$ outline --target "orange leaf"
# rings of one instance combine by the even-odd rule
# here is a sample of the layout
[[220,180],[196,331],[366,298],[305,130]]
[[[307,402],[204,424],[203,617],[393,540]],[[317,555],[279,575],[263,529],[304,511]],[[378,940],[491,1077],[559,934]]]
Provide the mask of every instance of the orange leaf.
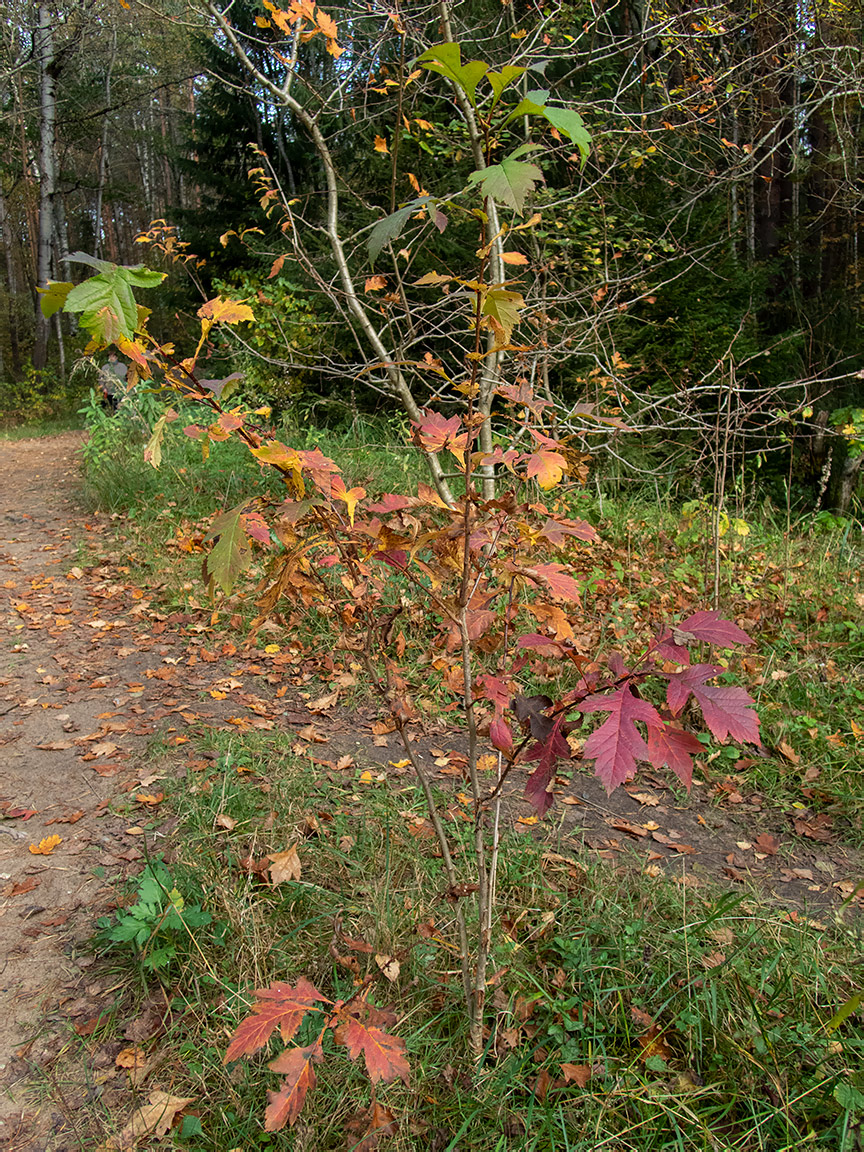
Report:
[[276,1028],[280,1029],[283,1042],[287,1043],[292,1039],[307,1012],[315,1009],[317,1003],[331,1003],[310,983],[301,976],[295,988],[283,982],[273,983],[269,988],[255,991],[259,1001],[253,1008],[251,1014],[242,1021],[235,1032],[224,1058],[224,1064],[256,1051],[265,1045]]
[[54,849],[63,841],[59,835],[55,834],[41,840],[38,845],[30,844],[29,849],[30,853],[35,854],[48,855],[52,854]]
[[387,1033],[373,1024],[368,1027],[355,1016],[351,1016],[344,1027],[340,1027],[336,1035],[337,1040],[345,1045],[351,1058],[356,1059],[362,1051],[370,1081],[374,1084],[380,1080],[387,1084],[400,1077],[407,1086],[410,1072],[405,1053],[405,1044],[403,1040]]
[[383,275],[375,275],[366,279],[363,292],[368,293],[381,290],[385,288],[387,284],[387,277]]
[[385,139],[379,135],[376,135],[374,145],[375,151],[381,153],[389,153],[389,148]]
[[285,260],[285,256],[284,254],[277,257],[272,264],[271,270],[267,279],[271,279],[278,275],[281,270]]
[[505,264],[512,265],[527,265],[529,262],[527,257],[522,253],[514,251],[510,251],[502,253],[502,260]]
[[540,448],[529,456],[527,466],[527,474],[529,478],[536,479],[541,489],[546,490],[553,488],[559,483],[567,468],[566,458],[559,452],[545,448]]
[[265,1115],[265,1131],[278,1131],[288,1124],[293,1126],[304,1104],[307,1090],[315,1087],[316,1079],[313,1063],[321,1062],[323,1054],[320,1038],[313,1045],[285,1050],[267,1066],[272,1070],[285,1076],[278,1093],[268,1092],[268,1105]]

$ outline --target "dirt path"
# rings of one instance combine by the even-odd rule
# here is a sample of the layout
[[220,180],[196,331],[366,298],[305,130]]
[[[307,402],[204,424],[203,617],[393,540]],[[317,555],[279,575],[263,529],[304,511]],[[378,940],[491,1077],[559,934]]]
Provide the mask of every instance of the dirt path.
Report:
[[[320,698],[320,682],[336,688],[347,672],[328,655],[298,653],[290,644],[268,657],[259,648],[240,651],[217,630],[208,606],[160,615],[151,605],[152,589],[136,587],[107,517],[85,517],[76,501],[78,434],[0,444],[0,1147],[16,1152],[53,1152],[90,1146],[80,1129],[111,1106],[94,1078],[62,1079],[72,1037],[90,1060],[104,1058],[113,1068],[113,1053],[89,1040],[113,1005],[111,982],[88,973],[94,961],[87,951],[96,916],[114,896],[117,881],[141,866],[137,821],[117,815],[134,809],[137,795],[154,799],[143,752],[155,733],[177,749],[177,776],[201,769],[201,761],[182,762],[184,744],[209,728],[290,730],[296,734],[295,753],[310,756],[334,782],[346,782],[340,759],[402,775],[395,733],[387,736],[373,709],[341,710],[332,691]],[[807,813],[783,813],[729,777],[713,779],[707,765],[689,801],[680,805],[664,780],[645,773],[610,799],[595,780],[580,772],[556,789],[558,802],[544,830],[561,850],[620,865],[643,867],[649,876],[668,872],[680,882],[753,886],[797,915],[813,905],[838,904],[861,875],[862,861],[843,846],[840,833],[813,820],[813,836],[794,832],[792,815],[806,823]],[[418,745],[443,787],[462,788],[458,742],[436,725],[416,733]],[[524,780],[516,772],[507,816],[524,834],[537,834],[521,796]],[[158,823],[158,807],[146,809],[154,838],[168,844],[172,822]],[[92,541],[101,560],[84,559],[79,542]],[[34,850],[52,835],[61,837],[49,854]]]

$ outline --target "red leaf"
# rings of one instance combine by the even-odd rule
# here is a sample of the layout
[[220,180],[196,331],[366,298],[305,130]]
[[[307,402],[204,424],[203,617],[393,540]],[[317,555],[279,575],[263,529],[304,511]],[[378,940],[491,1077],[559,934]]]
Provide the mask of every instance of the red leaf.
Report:
[[513,738],[511,729],[507,722],[502,719],[494,719],[490,725],[489,734],[492,745],[498,750],[508,755],[512,752],[513,746]]
[[554,776],[557,763],[559,759],[570,757],[571,751],[560,730],[564,719],[562,714],[554,722],[547,736],[533,745],[526,754],[526,761],[538,760],[538,765],[527,780],[524,795],[525,799],[533,805],[539,815],[543,816],[552,804],[552,797],[548,787]]
[[283,1041],[287,1043],[293,1038],[307,1012],[314,1009],[317,1003],[331,1003],[301,976],[295,988],[280,981],[263,990],[256,990],[255,995],[260,999],[249,1015],[241,1022],[233,1036],[224,1058],[225,1063],[255,1052],[266,1044],[276,1028],[280,1029]]
[[634,695],[627,684],[613,693],[592,696],[578,706],[581,712],[610,711],[609,717],[586,741],[583,751],[585,759],[595,759],[595,772],[609,793],[635,774],[637,760],[650,760],[649,749],[635,725],[636,720],[658,728],[662,723],[659,713],[648,702]]
[[549,563],[536,566],[525,570],[525,574],[536,581],[538,580],[546,584],[555,597],[570,601],[578,602],[580,595],[579,586],[573,577],[568,574],[564,565],[557,563]]
[[703,664],[694,666],[678,673],[666,674],[669,680],[667,692],[667,702],[673,713],[679,714],[691,693],[699,704],[707,727],[718,740],[724,740],[730,735],[734,740],[760,745],[759,718],[753,707],[754,701],[742,687],[707,685],[706,680],[724,671],[720,666]]
[[462,426],[461,419],[457,414],[448,419],[435,412],[424,412],[423,421],[412,422],[417,430],[416,438],[426,452],[434,454],[446,448],[461,462],[468,442],[468,434],[460,431]]
[[307,1091],[315,1086],[316,1080],[313,1064],[321,1061],[323,1054],[320,1039],[310,1046],[287,1049],[268,1065],[271,1070],[285,1076],[278,1093],[268,1092],[268,1105],[265,1115],[265,1130],[270,1132],[282,1129],[286,1123],[293,1125],[302,1109]]
[[673,634],[688,634],[698,640],[724,647],[730,647],[736,644],[753,644],[752,638],[734,623],[721,617],[716,610],[697,612],[679,623],[675,628]]
[[647,744],[650,762],[656,769],[667,764],[689,791],[693,769],[692,754],[702,752],[702,746],[694,735],[670,724],[663,724],[661,728],[649,724]]
[[706,680],[725,671],[720,665],[698,664],[677,673],[666,673],[669,682],[667,689],[667,704],[674,715],[678,716],[686,704],[693,690],[693,686],[703,685]]
[[363,1052],[369,1080],[374,1084],[380,1080],[387,1084],[399,1077],[407,1086],[410,1070],[405,1054],[405,1043],[400,1038],[387,1033],[373,1023],[367,1026],[355,1015],[351,1015],[345,1024],[336,1031],[335,1038],[346,1046],[350,1058],[355,1059]]
[[573,536],[584,541],[594,541],[598,539],[597,533],[591,525],[582,520],[576,520],[549,518],[537,535],[545,538],[551,543],[557,546],[563,545],[567,536]]

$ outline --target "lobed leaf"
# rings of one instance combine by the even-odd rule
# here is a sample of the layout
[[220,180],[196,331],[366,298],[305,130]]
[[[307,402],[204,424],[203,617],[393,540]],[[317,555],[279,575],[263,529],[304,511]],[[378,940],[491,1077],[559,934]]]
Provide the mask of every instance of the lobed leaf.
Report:
[[637,760],[650,760],[649,749],[636,726],[637,720],[656,727],[662,726],[662,719],[652,705],[634,694],[627,684],[613,692],[591,696],[577,707],[583,713],[606,711],[610,713],[606,721],[588,737],[583,750],[583,757],[595,760],[595,772],[609,793],[635,774]]
[[571,754],[570,748],[563,736],[561,730],[564,719],[563,713],[551,721],[551,727],[547,736],[530,748],[526,754],[526,761],[538,761],[537,767],[528,778],[523,797],[533,805],[539,816],[543,816],[552,804],[550,786],[554,778],[557,764],[560,759],[568,759]]
[[302,976],[294,987],[279,981],[266,989],[254,991],[259,1001],[252,1009],[251,1013],[239,1025],[232,1038],[223,1060],[226,1064],[242,1056],[252,1054],[267,1043],[275,1030],[279,1028],[283,1042],[288,1043],[296,1033],[306,1013],[317,1008],[318,1003],[331,1003],[309,982]]
[[297,1047],[283,1051],[276,1059],[268,1064],[269,1069],[285,1076],[278,1092],[268,1092],[268,1104],[265,1114],[265,1130],[269,1132],[281,1130],[287,1124],[293,1126],[304,1104],[307,1091],[315,1087],[316,1079],[313,1063],[319,1063],[324,1056],[320,1038],[307,1047]]
[[374,1084],[380,1081],[388,1084],[398,1078],[408,1085],[410,1072],[405,1052],[405,1044],[402,1039],[385,1032],[375,1023],[365,1024],[353,1013],[344,1025],[340,1025],[335,1034],[337,1041],[344,1044],[351,1058],[356,1060],[362,1051],[370,1081]]
[[468,177],[469,183],[479,184],[484,195],[502,203],[522,215],[526,199],[538,182],[543,180],[543,173],[537,165],[515,158],[520,149],[509,157],[503,159],[498,163],[473,172]]

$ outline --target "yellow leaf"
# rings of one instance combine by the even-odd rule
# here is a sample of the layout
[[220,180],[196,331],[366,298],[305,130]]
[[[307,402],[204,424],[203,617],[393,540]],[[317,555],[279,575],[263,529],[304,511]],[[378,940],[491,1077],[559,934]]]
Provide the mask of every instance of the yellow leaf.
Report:
[[280,645],[276,644],[267,644],[264,649],[265,653],[269,655],[278,654],[281,650]]
[[197,316],[202,319],[209,320],[214,324],[218,323],[235,324],[242,322],[254,320],[254,314],[249,306],[240,302],[219,296],[207,302],[198,309]]
[[58,835],[54,834],[41,840],[38,845],[30,844],[29,849],[31,854],[48,855],[52,854],[54,849],[62,842],[62,838]]
[[383,153],[385,154],[389,152],[389,148],[387,142],[383,137],[376,135],[374,145],[375,152]]
[[522,825],[531,826],[535,825],[538,821],[538,817],[535,815],[533,816],[519,817],[516,822]]
[[399,769],[407,767],[410,763],[409,759],[405,758],[398,761],[393,761],[389,762],[390,766]]
[[371,771],[367,770],[361,774],[359,778],[359,782],[366,783],[370,783],[374,781],[374,777]]

